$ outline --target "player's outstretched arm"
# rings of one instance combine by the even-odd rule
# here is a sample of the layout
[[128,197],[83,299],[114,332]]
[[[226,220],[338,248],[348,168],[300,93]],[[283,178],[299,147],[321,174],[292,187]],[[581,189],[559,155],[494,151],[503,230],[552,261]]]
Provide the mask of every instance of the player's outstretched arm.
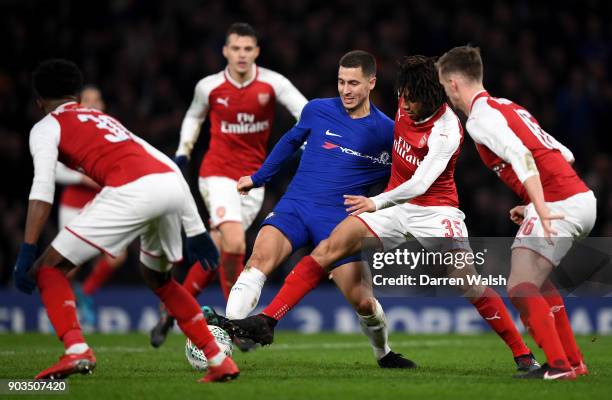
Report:
[[348,195],[344,195],[344,205],[347,206],[346,211],[352,215],[358,215],[365,212],[372,212],[376,211],[376,205],[372,199],[364,196]]
[[293,156],[300,148],[310,132],[310,129],[301,127],[299,123],[282,136],[257,172],[251,176],[253,187],[258,187],[262,186],[270,180],[275,175],[279,172],[283,164]]
[[380,194],[371,198],[375,206],[375,210],[386,208],[406,201],[424,194],[435,181],[445,170],[450,160],[459,147],[461,139],[460,132],[455,129],[444,131],[433,131],[428,140],[429,151],[410,179],[392,190]]
[[307,138],[310,133],[310,128],[313,117],[313,102],[309,102],[302,110],[301,118],[296,125],[282,136],[270,153],[263,164],[256,173],[251,176],[253,183],[253,187],[259,187],[265,184],[281,169],[282,165],[294,155],[300,148]]

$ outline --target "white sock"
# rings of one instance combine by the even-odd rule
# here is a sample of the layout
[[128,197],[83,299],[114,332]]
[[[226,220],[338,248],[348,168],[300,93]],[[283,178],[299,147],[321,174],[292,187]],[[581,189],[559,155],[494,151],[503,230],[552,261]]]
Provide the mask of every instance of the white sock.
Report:
[[374,354],[377,360],[379,360],[391,351],[390,347],[388,345],[388,336],[387,323],[385,315],[381,305],[375,298],[375,310],[374,314],[368,316],[358,315],[362,332],[367,336],[373,349]]
[[65,350],[65,354],[79,354],[83,353],[89,349],[89,346],[85,343],[78,343],[72,345],[67,349]]
[[223,351],[219,351],[219,353],[213,357],[209,359],[208,358],[208,362],[209,366],[211,366],[215,367],[221,365],[224,360],[226,357],[225,353]]
[[240,275],[230,292],[226,308],[226,317],[230,319],[242,319],[247,317],[257,306],[263,286],[266,280],[266,275],[259,270],[253,267],[246,267]]

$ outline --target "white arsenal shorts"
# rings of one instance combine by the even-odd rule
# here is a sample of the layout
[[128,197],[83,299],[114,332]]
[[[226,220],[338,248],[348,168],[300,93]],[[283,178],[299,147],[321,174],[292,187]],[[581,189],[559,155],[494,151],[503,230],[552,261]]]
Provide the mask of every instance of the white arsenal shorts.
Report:
[[79,215],[82,209],[77,207],[73,207],[62,205],[60,205],[58,213],[58,228],[61,230]]
[[519,229],[514,242],[511,248],[528,248],[548,259],[554,266],[558,265],[571,248],[574,241],[588,236],[595,223],[597,202],[592,190],[574,195],[564,200],[546,203],[553,214],[563,214],[565,219],[552,221],[551,226],[558,234],[551,238],[552,244],[545,239],[541,222],[532,203],[526,206],[523,223]]
[[[471,251],[468,239],[468,231],[464,222],[465,216],[463,212],[457,208],[446,206],[421,206],[408,203],[404,203],[370,213],[363,213],[357,216],[365,223],[370,231],[381,240],[385,250],[398,246],[412,238],[416,238],[423,247],[429,250],[439,247],[442,242],[445,251],[460,249]],[[452,238],[452,240],[440,240],[440,238]]]
[[140,261],[149,268],[163,272],[182,259],[181,226],[181,217],[185,201],[184,187],[176,173],[151,174],[119,187],[106,187],[71,221],[60,232],[51,245],[55,249],[63,256],[77,266],[97,256],[102,252],[114,257],[124,250],[135,239],[140,236],[141,246]]
[[251,189],[247,195],[242,195],[237,192],[237,181],[227,177],[211,176],[211,177],[199,177],[199,189],[210,216],[210,221],[211,229],[216,228],[224,222],[241,222],[245,230],[249,227],[256,217],[262,206],[264,198],[264,187]]

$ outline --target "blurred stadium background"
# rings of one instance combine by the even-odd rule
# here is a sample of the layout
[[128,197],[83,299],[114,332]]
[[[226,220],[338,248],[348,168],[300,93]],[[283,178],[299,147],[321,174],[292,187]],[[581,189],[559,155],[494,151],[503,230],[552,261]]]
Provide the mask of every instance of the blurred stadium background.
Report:
[[[348,50],[358,48],[373,52],[379,64],[378,83],[372,101],[391,117],[397,105],[393,88],[397,59],[408,54],[438,55],[453,46],[470,43],[481,47],[485,64],[485,84],[491,93],[515,100],[531,111],[545,129],[570,148],[576,156],[575,167],[598,197],[598,221],[592,236],[612,236],[612,147],[610,115],[612,108],[612,3],[594,0],[546,2],[514,1],[473,2],[452,0],[447,2],[338,0],[334,1],[278,0],[209,1],[115,0],[104,2],[3,0],[0,5],[0,168],[3,177],[0,192],[0,330],[44,329],[38,314],[39,297],[21,295],[12,288],[10,277],[23,231],[27,201],[33,171],[27,139],[31,126],[42,117],[34,102],[29,83],[31,71],[42,59],[61,56],[76,61],[84,71],[86,82],[100,86],[110,114],[119,118],[128,128],[171,156],[177,147],[181,120],[191,99],[196,81],[225,67],[221,51],[227,26],[236,21],[250,22],[258,31],[262,51],[257,63],[278,71],[290,79],[308,98],[336,96],[337,60]],[[457,164],[456,180],[471,236],[514,236],[516,228],[508,218],[508,210],[516,203],[513,195],[481,163],[469,138]],[[136,268],[136,254],[132,248],[128,264],[115,274],[108,289],[103,289],[95,301],[107,309],[110,322],[101,330],[124,329],[121,312],[130,318],[128,329],[145,329],[154,317],[154,297],[145,291]],[[320,329],[355,330],[353,315],[330,285],[309,297],[310,307],[301,308],[286,326],[314,331]],[[455,300],[442,304],[418,304],[398,310],[398,330],[410,325],[427,326],[423,310],[440,310],[429,331],[461,331],[457,308],[468,305]],[[583,333],[612,331],[612,307],[600,300],[584,305]],[[291,178],[293,169],[288,169],[267,187],[266,201],[258,219],[248,233],[248,244],[252,244],[260,221],[273,207]],[[207,214],[195,189],[199,162],[207,146],[206,124],[189,167],[188,177],[204,218]],[[270,148],[293,122],[288,113],[278,110]],[[40,247],[49,243],[57,231],[55,213],[40,242]],[[202,303],[222,304],[219,291],[207,289],[200,299]],[[269,282],[279,284],[294,262],[288,261]],[[384,306],[402,307],[401,299],[383,300]],[[270,298],[269,290],[262,299],[262,304]],[[138,309],[123,308],[129,303]]]

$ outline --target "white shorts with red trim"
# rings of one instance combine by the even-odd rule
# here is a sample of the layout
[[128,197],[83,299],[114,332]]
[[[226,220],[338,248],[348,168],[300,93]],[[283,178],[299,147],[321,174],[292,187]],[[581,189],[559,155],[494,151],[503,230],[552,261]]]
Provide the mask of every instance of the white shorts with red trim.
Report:
[[211,177],[199,177],[199,189],[210,216],[211,228],[215,228],[225,222],[241,222],[245,230],[251,225],[262,207],[265,192],[263,187],[251,189],[247,195],[240,195],[237,190],[237,181],[227,177],[211,176]]
[[546,203],[553,214],[562,214],[564,219],[551,221],[551,226],[558,234],[551,238],[551,243],[544,238],[543,227],[532,203],[525,207],[524,219],[511,248],[528,248],[548,259],[554,266],[558,265],[571,248],[574,242],[588,236],[594,225],[596,220],[597,201],[592,191],[574,195],[564,200]]
[[114,257],[122,251],[136,238],[140,236],[141,246],[141,262],[151,269],[163,272],[182,259],[181,226],[181,217],[185,199],[184,187],[176,173],[164,173],[147,175],[137,180],[118,187],[105,187],[92,202],[87,205],[78,216],[62,229],[51,245],[56,250],[69,261],[78,266],[103,252]]
[[[417,239],[422,246],[429,250],[434,248],[446,251],[459,249],[471,251],[468,239],[468,231],[464,222],[465,216],[463,212],[457,208],[446,206],[421,206],[408,203],[403,203],[371,213],[360,214],[357,218],[362,220],[373,234],[379,238],[385,249],[389,249],[400,245],[411,238]],[[438,248],[442,243],[445,249]]]
[[66,206],[60,204],[58,214],[58,226],[60,230],[64,228],[67,225],[79,215],[82,209],[81,208]]

